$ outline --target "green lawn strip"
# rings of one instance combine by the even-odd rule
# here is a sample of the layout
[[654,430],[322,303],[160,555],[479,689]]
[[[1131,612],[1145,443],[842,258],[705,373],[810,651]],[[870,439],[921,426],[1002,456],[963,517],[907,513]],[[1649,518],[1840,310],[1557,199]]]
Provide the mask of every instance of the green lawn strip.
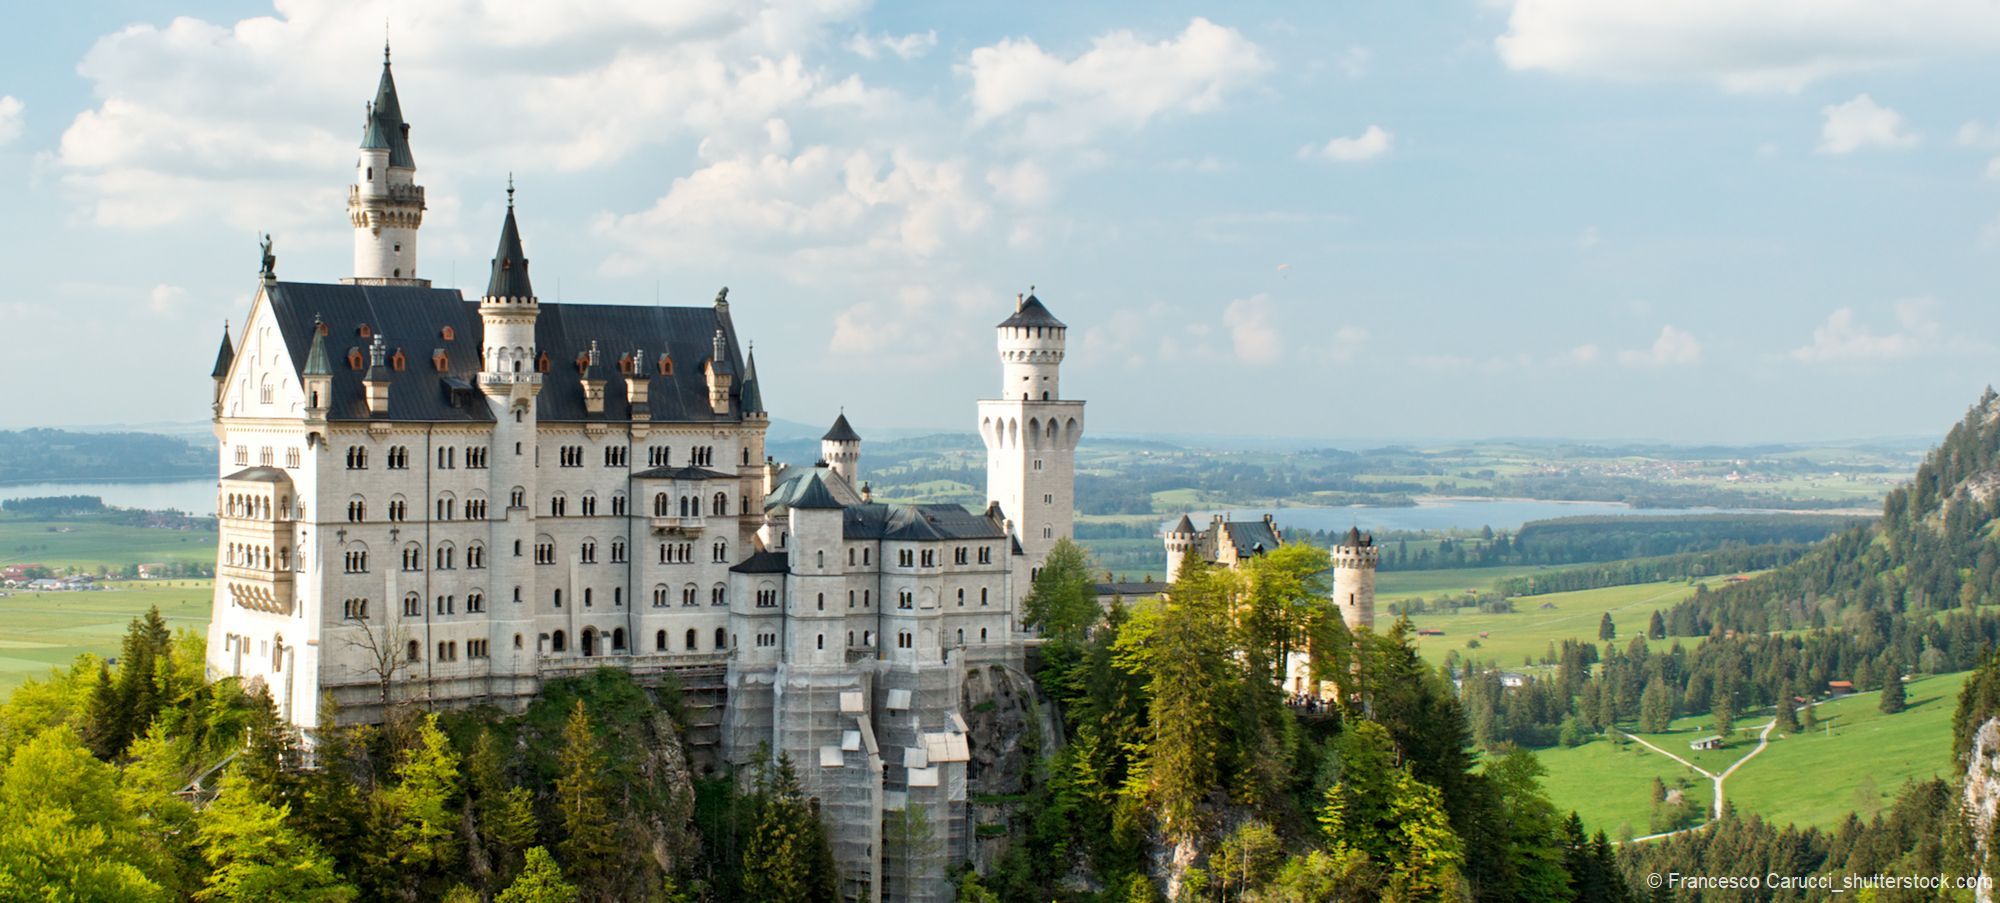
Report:
[[[1693,583],[1676,580],[1513,598],[1514,612],[1501,614],[1483,613],[1474,608],[1460,609],[1458,614],[1425,613],[1412,616],[1412,623],[1420,629],[1444,630],[1444,636],[1419,636],[1418,647],[1428,660],[1437,661],[1454,648],[1462,655],[1509,668],[1521,668],[1527,656],[1539,661],[1552,643],[1558,646],[1567,638],[1597,643],[1601,616],[1611,613],[1617,633],[1615,641],[1622,648],[1632,635],[1644,633],[1653,610],[1664,611],[1696,592]],[[1701,637],[1670,637],[1647,642],[1650,649],[1664,651],[1677,641],[1689,649],[1699,644]],[[1480,647],[1468,648],[1468,641],[1477,639]]]
[[1851,811],[1860,810],[1865,818],[1909,780],[1949,775],[1953,770],[1950,749],[1951,721],[1960,687],[1970,672],[1923,677],[1906,683],[1908,709],[1892,716],[1879,711],[1879,692],[1866,692],[1823,703],[1817,710],[1822,726],[1810,734],[1782,737],[1774,732],[1770,746],[1732,775],[1726,785],[1727,798],[1742,812],[1758,812],[1771,822],[1834,827]]
[[0,518],[0,564],[42,564],[53,567],[73,566],[93,571],[97,566],[120,567],[128,564],[214,561],[217,535],[213,530],[174,530],[108,524],[85,519],[35,520]]
[[1573,748],[1549,748],[1535,751],[1548,772],[1542,783],[1560,812],[1577,811],[1591,833],[1601,829],[1615,839],[1622,837],[1627,827],[1631,836],[1647,835],[1652,808],[1652,778],[1659,777],[1670,789],[1685,784],[1681,791],[1705,813],[1712,799],[1710,780],[1635,743],[1618,743],[1602,739]]

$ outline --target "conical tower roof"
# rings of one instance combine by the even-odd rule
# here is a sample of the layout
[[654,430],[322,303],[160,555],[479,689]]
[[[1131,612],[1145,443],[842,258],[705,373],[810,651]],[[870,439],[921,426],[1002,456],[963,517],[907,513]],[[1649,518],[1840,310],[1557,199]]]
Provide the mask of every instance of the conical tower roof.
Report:
[[325,336],[316,321],[312,343],[302,372],[302,376],[330,376],[332,372],[325,345]]
[[510,184],[508,206],[496,254],[492,261],[491,277],[484,297],[495,298],[532,298],[534,295],[528,272],[528,262],[522,247],[512,201],[513,190]]
[[[370,131],[379,129],[380,135],[390,150],[389,165],[393,167],[415,168],[408,140],[408,126],[404,119],[393,77],[388,48],[385,44],[383,67],[372,109]],[[364,137],[364,147],[372,147]]]
[[845,442],[860,442],[861,438],[852,427],[843,412],[842,412],[827,433],[822,437],[822,441]]
[[212,371],[212,377],[216,379],[226,378],[230,367],[233,363],[235,353],[226,323],[225,328],[214,367]]
[[741,390],[741,408],[744,413],[765,413],[758,381],[754,355],[754,347],[752,347],[746,356],[745,375]]

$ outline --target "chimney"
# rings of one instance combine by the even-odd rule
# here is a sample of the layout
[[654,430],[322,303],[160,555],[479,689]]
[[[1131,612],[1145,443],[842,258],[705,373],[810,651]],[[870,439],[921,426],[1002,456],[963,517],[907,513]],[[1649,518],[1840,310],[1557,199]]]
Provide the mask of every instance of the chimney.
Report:
[[584,360],[580,379],[587,413],[600,414],[604,413],[606,381],[600,370],[600,353],[597,340],[592,340]]
[[727,342],[722,331],[719,327],[714,334],[712,342],[713,353],[705,369],[712,413],[725,416],[729,411],[730,402],[729,398],[733,375],[730,371],[727,356]]
[[629,418],[635,421],[650,420],[650,407],[648,397],[649,382],[646,370],[646,357],[643,349],[636,349],[631,356],[631,368],[625,375],[627,400],[629,407]]
[[371,415],[380,416],[388,413],[391,372],[385,361],[385,343],[382,335],[378,334],[373,337],[369,350],[369,367],[363,378],[367,407]]

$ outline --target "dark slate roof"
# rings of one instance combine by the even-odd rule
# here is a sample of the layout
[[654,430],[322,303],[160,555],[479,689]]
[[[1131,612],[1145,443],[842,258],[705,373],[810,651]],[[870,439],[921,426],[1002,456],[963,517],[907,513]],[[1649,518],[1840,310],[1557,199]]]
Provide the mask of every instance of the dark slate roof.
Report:
[[1066,328],[1064,323],[1053,316],[1043,304],[1034,295],[1029,295],[1021,304],[1013,315],[998,324],[998,328],[1021,327],[1035,327]]
[[1218,553],[1224,543],[1234,546],[1238,558],[1244,558],[1278,548],[1282,543],[1270,523],[1262,520],[1242,522],[1225,521],[1218,525],[1213,523],[1198,538],[1198,551],[1206,560],[1213,561],[1219,557]]
[[779,473],[772,490],[765,499],[764,507],[767,512],[789,506],[794,498],[804,491],[808,483],[814,482],[816,474],[826,488],[842,505],[861,505],[860,495],[849,482],[841,478],[828,467],[807,467],[785,466]]
[[804,480],[787,502],[787,507],[805,510],[839,509],[845,507],[828,488],[822,475],[816,474]]
[[766,413],[761,395],[761,388],[758,383],[753,349],[746,353],[745,377],[739,393],[742,411],[746,414],[755,413]]
[[1349,547],[1364,547],[1373,545],[1372,534],[1365,536],[1358,530],[1358,526],[1351,526],[1349,533],[1344,544]]
[[221,480],[239,482],[290,483],[290,476],[281,469],[268,466],[253,466],[225,476]]
[[[331,420],[369,420],[359,373],[344,360],[351,348],[366,356],[370,340],[359,337],[361,324],[384,337],[390,353],[403,349],[407,367],[390,373],[390,407],[383,419],[431,421],[492,421],[491,411],[476,389],[483,329],[476,302],[464,300],[456,290],[408,285],[362,285],[277,282],[267,286],[267,297],[297,372],[303,375],[317,317],[328,325],[327,352],[334,364],[327,416]],[[549,354],[552,364],[537,399],[537,417],[548,422],[627,420],[627,379],[607,380],[604,414],[588,414],[575,361],[594,339],[612,362],[646,347],[649,358],[640,369],[649,381],[648,406],[653,422],[732,422],[736,414],[714,414],[699,363],[711,353],[711,336],[719,328],[734,336],[727,316],[710,307],[664,307],[586,304],[543,304],[539,309],[536,345]],[[660,376],[653,361],[663,349],[675,363],[672,376]],[[437,348],[446,352],[448,370],[438,373],[429,355]],[[441,338],[445,328],[452,329],[453,339]],[[734,341],[724,352],[735,355]]]
[[998,539],[1008,536],[996,512],[990,516],[986,512],[975,513],[955,504],[899,505],[872,502],[847,506],[843,524],[843,538],[864,540],[923,541]]
[[693,466],[682,466],[680,467],[659,467],[637,473],[632,476],[637,479],[709,480],[734,479],[733,475]]
[[860,442],[861,438],[854,430],[842,411],[827,433],[822,436],[822,441],[845,442]]
[[1169,530],[1169,534],[1192,534],[1196,532],[1190,518],[1184,513],[1177,523]]
[[780,574],[788,572],[788,558],[786,553],[777,551],[761,550],[752,554],[748,559],[731,567],[731,572],[746,573],[771,573]]
[[233,362],[234,354],[233,344],[226,326],[212,373],[212,377],[216,379],[223,379],[227,377],[229,369]]
[[408,125],[404,120],[389,61],[385,53],[385,58],[376,96],[372,107],[371,128],[379,128],[390,149],[389,165],[393,167],[415,168],[414,162],[408,141]]
[[390,149],[390,144],[383,132],[380,116],[368,115],[364,130],[364,134],[360,145],[361,149],[377,149],[386,150]]
[[523,251],[511,198],[511,187],[509,204],[496,252],[491,264],[491,272],[485,298],[532,298],[534,294],[529,278],[528,261]]

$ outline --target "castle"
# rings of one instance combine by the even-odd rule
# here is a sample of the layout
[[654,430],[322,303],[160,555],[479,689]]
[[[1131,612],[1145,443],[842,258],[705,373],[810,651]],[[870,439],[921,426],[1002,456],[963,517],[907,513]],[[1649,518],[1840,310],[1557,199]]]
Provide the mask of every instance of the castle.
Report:
[[[1239,570],[1248,560],[1284,545],[1283,534],[1269,513],[1255,521],[1230,521],[1219,513],[1199,531],[1185,514],[1163,535],[1169,579],[1176,577],[1189,554],[1212,565]],[[1332,598],[1349,630],[1372,629],[1375,621],[1375,576],[1379,553],[1372,538],[1352,526],[1345,538],[1331,549]],[[1285,665],[1284,689],[1292,694],[1330,696],[1331,684],[1316,685],[1310,678],[1310,658],[1302,652],[1290,654]]]
[[765,388],[732,320],[726,290],[704,306],[668,307],[541,302],[533,288],[511,188],[485,293],[475,302],[419,276],[417,244],[426,206],[386,49],[377,93],[368,111],[347,209],[354,231],[353,275],[333,283],[280,282],[267,238],[260,280],[238,342],[225,333],[213,372],[220,533],[208,659],[210,673],[264,684],[287,721],[312,730],[328,697],[346,721],[376,721],[394,704],[525,706],[547,681],[608,666],[679,679],[696,701],[692,741],[735,765],[766,749],[789,756],[826,822],[850,900],[946,900],[945,867],[968,856],[968,735],[961,688],[987,670],[1019,673],[1024,655],[1020,600],[1052,545],[1072,534],[1073,453],[1083,428],[1083,404],[1059,393],[1067,329],[1036,297],[1021,298],[997,329],[1003,381],[997,397],[978,402],[978,428],[988,453],[986,508],[877,503],[861,475],[861,439],[842,414],[812,465],[780,466],[765,457]]

